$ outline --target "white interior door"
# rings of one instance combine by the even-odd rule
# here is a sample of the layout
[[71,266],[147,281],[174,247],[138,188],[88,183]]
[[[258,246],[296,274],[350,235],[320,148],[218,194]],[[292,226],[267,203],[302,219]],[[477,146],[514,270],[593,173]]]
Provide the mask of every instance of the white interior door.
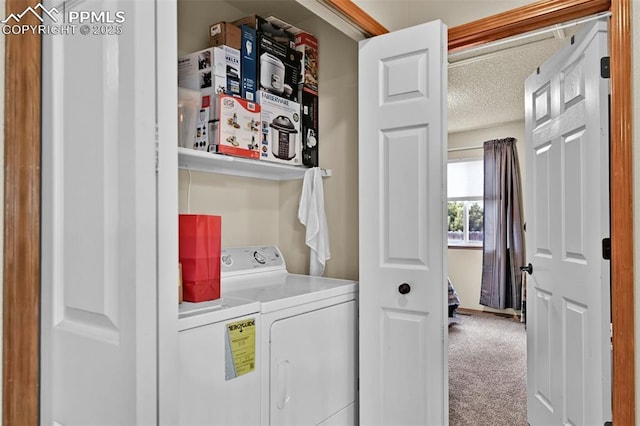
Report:
[[528,261],[533,265],[533,272],[528,278],[528,332],[528,420],[532,426],[570,424],[602,425],[611,418],[610,278],[609,261],[603,259],[602,239],[609,237],[609,142],[608,107],[609,81],[601,76],[601,58],[608,56],[607,22],[597,22],[576,35],[572,42],[551,58],[526,80],[525,90],[527,155],[527,181],[526,198],[527,230],[526,239]]
[[360,316],[359,320],[360,362],[360,423],[366,425],[442,425],[448,422],[445,291],[446,285],[446,145],[447,29],[441,21],[435,21],[362,41],[359,54],[359,195]]
[[[70,12],[85,11],[96,12],[96,16],[76,25],[75,34],[43,35],[42,286],[41,352],[41,424],[144,425],[158,423],[157,301],[156,138],[155,1],[77,1],[64,4],[45,2],[47,8],[56,7],[54,25],[74,24]],[[119,22],[104,22],[118,17],[124,18]],[[176,283],[177,272],[170,281]]]

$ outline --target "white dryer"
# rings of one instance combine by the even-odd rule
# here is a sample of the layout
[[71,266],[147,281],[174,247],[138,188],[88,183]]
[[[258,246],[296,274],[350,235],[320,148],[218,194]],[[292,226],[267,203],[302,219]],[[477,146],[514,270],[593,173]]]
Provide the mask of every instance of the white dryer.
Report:
[[240,276],[222,281],[222,295],[261,302],[261,351],[262,355],[261,386],[262,425],[357,425],[357,344],[357,282],[288,273],[281,252],[275,246],[226,249],[222,251],[222,271],[231,268],[244,271]]

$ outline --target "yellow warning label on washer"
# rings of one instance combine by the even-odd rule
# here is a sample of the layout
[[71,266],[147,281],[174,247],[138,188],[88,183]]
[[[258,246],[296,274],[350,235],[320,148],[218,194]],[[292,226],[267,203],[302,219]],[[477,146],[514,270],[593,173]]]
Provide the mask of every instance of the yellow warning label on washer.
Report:
[[255,370],[255,318],[248,318],[243,320],[226,324],[225,367],[225,371],[226,381]]

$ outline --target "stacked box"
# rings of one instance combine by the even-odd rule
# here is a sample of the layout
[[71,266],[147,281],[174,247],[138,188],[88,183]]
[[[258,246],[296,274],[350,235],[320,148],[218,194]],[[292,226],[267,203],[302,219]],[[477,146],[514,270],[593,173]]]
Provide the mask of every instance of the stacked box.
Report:
[[241,33],[239,28],[233,24],[228,22],[219,22],[210,26],[210,47],[216,47],[225,45],[235,49],[240,50]]
[[318,40],[310,34],[306,33],[300,33],[296,35],[296,50],[301,52],[302,56],[301,60],[302,64],[302,82],[303,87],[313,92],[317,95],[318,89]]
[[318,104],[318,43],[316,38],[309,34],[305,33],[300,33],[296,35],[296,49],[302,53],[302,75],[300,89],[300,96],[302,123],[302,133],[301,137],[302,149],[302,160],[304,165],[310,167],[317,167],[319,164],[319,122],[318,117],[319,113]]
[[264,34],[258,34],[258,49],[256,62],[257,66],[256,74],[259,84],[259,89],[270,92],[277,96],[282,97],[297,102],[299,94],[298,86],[301,74],[301,53],[287,46],[277,42]]
[[241,63],[242,79],[241,96],[246,99],[251,101],[255,101],[256,92],[258,87],[257,76],[257,36],[255,28],[245,25],[240,26],[241,34]]
[[256,90],[266,90],[278,96],[297,102],[299,101],[299,93],[298,86],[301,75],[300,53],[295,48],[294,36],[256,15],[253,15],[234,22],[241,27],[242,88],[242,96],[247,99],[254,100]]
[[196,133],[194,138],[193,149],[211,152],[215,152],[216,148],[216,142],[212,131],[212,127],[214,120],[214,112],[215,108],[214,104],[216,100],[217,96],[213,95],[205,95],[201,97],[202,101],[198,116],[196,120]]
[[276,24],[269,21],[257,15],[251,15],[232,22],[233,24],[239,27],[245,25],[257,31],[257,33],[268,36],[273,40],[284,45],[294,48],[295,46],[295,35],[286,31]]
[[218,105],[219,117],[215,134],[219,153],[256,159],[260,157],[259,148],[261,117],[261,105],[239,98],[228,95],[222,94],[218,96]]
[[240,96],[240,51],[227,46],[218,47],[205,49],[179,58],[178,63],[178,86],[200,91],[202,99],[201,105],[196,124],[196,131],[193,148],[198,150],[215,151],[215,144],[211,128],[218,115],[216,109],[217,103],[216,96],[221,93],[227,93]]
[[214,94],[221,91],[226,93],[240,96],[240,51],[236,49],[226,46],[208,48],[179,58],[178,65],[178,86],[191,89],[200,90],[204,94]]
[[241,96],[241,90],[240,79],[241,73],[240,50],[227,46],[221,46],[219,47],[214,47],[214,74],[225,79],[224,93],[237,96]]
[[301,94],[301,142],[302,164],[308,167],[319,167],[319,149],[318,145],[319,137],[318,110],[318,95],[304,89]]
[[257,96],[261,110],[261,121],[262,137],[260,143],[260,159],[269,161],[301,166],[300,143],[300,104],[259,89]]
[[201,99],[200,107],[196,121],[196,130],[192,148],[194,149],[207,151],[213,149],[213,139],[210,134],[209,121],[213,119],[213,114],[211,98],[215,98],[216,90],[214,84],[214,80],[213,49],[205,49],[205,50],[181,57],[178,61],[178,86],[200,91]]

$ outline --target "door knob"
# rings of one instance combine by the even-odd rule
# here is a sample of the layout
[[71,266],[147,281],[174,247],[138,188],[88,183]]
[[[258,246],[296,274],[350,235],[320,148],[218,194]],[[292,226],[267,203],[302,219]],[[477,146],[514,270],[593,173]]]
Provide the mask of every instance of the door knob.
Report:
[[398,288],[399,293],[403,295],[408,294],[411,290],[411,288],[409,284],[407,283],[402,283]]
[[529,264],[526,266],[522,266],[518,269],[523,272],[527,272],[530,276],[533,272],[533,267],[531,263],[527,263]]

